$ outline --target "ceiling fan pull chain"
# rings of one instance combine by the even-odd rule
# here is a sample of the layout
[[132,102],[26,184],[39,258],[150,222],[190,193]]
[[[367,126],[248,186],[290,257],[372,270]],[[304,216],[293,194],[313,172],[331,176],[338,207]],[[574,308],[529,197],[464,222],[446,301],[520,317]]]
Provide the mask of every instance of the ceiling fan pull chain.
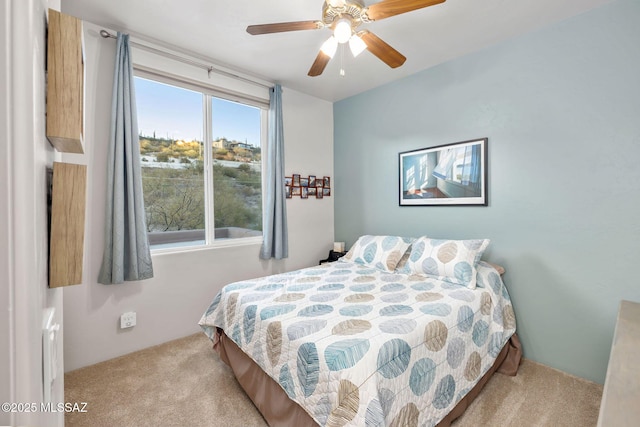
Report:
[[340,56],[340,63],[341,61],[340,68],[340,76],[343,77],[345,76],[344,63],[344,56],[345,44],[341,44],[340,49],[341,49]]

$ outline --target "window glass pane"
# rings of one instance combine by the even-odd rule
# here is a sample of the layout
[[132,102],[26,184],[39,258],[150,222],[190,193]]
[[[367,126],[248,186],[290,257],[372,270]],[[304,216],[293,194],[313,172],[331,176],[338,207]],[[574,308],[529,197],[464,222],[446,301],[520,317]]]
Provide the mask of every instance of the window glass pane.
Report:
[[470,146],[453,149],[455,153],[454,157],[453,164],[447,176],[448,180],[466,185],[469,184],[472,161],[472,148]]
[[142,176],[148,234],[152,248],[172,247],[205,244],[205,217],[202,133],[203,129],[202,94],[174,86],[136,77],[135,81],[142,170]]
[[212,98],[212,150],[213,162],[215,239],[239,238],[261,235],[262,225],[261,138],[261,109],[217,98]]

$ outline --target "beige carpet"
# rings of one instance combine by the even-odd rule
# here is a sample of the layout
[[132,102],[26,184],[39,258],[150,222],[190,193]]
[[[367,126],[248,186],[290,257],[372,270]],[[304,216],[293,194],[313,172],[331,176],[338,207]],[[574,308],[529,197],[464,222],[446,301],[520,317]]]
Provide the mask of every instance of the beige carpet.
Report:
[[[204,334],[197,334],[65,374],[65,402],[87,402],[87,413],[68,413],[65,417],[66,426],[109,426],[175,426],[250,427],[267,426],[264,420],[236,382],[229,368],[221,362]],[[516,378],[495,374],[480,395],[462,416],[453,424],[457,427],[501,426],[545,426],[584,427],[596,425],[602,389],[600,385],[571,376],[525,359]]]

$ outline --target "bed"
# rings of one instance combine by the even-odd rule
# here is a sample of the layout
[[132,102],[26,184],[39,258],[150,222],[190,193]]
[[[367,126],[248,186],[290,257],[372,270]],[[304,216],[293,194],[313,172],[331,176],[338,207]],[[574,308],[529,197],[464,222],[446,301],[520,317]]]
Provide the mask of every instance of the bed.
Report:
[[496,370],[515,376],[522,355],[515,331],[515,317],[507,290],[496,267],[480,260],[489,240],[439,240],[422,237],[417,239],[392,236],[361,236],[344,258],[332,263],[227,285],[217,294],[199,322],[223,361],[231,367],[242,386],[271,426],[422,426],[447,425],[461,414]]

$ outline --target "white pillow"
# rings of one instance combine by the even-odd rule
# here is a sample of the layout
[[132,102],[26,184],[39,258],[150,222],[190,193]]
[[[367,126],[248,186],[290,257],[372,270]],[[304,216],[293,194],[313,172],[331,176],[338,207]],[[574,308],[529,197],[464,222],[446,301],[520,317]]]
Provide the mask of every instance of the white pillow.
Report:
[[391,272],[395,270],[396,266],[411,244],[414,239],[395,236],[381,236],[365,235],[358,238],[347,254],[342,258],[353,262]]
[[413,242],[410,256],[402,272],[410,274],[419,274],[433,277],[453,283],[463,285],[474,290],[476,286],[476,266],[490,242],[488,239],[464,240],[443,240],[421,237]]

